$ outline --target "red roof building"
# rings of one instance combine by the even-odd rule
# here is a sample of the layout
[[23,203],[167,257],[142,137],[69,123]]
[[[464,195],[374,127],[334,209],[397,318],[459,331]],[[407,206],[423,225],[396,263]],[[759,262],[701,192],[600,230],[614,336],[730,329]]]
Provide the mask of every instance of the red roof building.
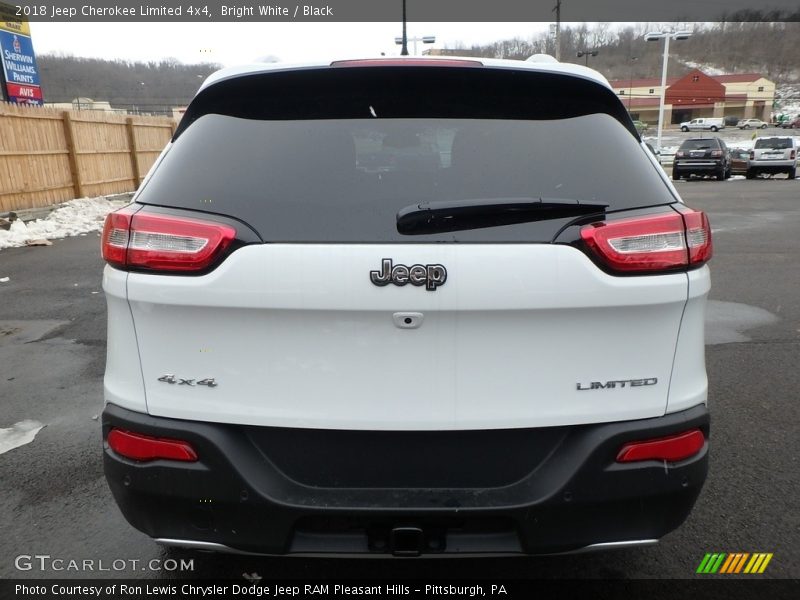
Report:
[[[668,78],[665,93],[665,124],[674,124],[700,117],[714,117],[759,118],[769,122],[774,99],[775,84],[757,73],[748,73],[710,76],[695,68],[681,78]],[[653,123],[657,122],[661,88],[661,78],[621,80],[609,82],[634,118]]]

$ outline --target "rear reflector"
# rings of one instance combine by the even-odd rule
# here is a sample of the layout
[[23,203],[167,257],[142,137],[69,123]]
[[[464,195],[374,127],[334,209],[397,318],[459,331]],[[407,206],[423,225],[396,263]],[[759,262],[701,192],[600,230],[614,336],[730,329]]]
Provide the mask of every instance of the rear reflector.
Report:
[[684,214],[679,213],[594,223],[584,227],[580,235],[588,247],[600,260],[613,270],[623,272],[664,271],[689,266],[698,266],[711,258],[712,250],[710,225],[705,213],[692,211]]
[[400,66],[467,67],[483,66],[482,62],[476,60],[458,59],[408,59],[389,58],[385,59],[371,59],[349,60],[336,61],[331,63],[331,67],[363,67]]
[[677,462],[692,457],[701,451],[705,443],[705,436],[698,428],[684,433],[662,438],[630,443],[623,446],[616,458],[617,462],[631,462],[651,460]]
[[139,268],[162,271],[197,271],[207,268],[233,240],[236,234],[235,229],[227,225],[190,218],[151,214],[133,213],[135,209],[127,208],[107,216],[102,237],[102,253],[105,260],[114,266],[122,268]]
[[148,461],[160,459],[190,462],[194,462],[198,460],[197,454],[188,442],[177,440],[157,438],[138,433],[134,433],[118,429],[111,429],[107,439],[109,447],[119,455],[138,461]]

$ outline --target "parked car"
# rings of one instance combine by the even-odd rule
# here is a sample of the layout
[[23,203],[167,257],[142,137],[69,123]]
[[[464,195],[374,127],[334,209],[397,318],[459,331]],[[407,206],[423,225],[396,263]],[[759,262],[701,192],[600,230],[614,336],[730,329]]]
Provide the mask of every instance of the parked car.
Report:
[[750,119],[744,119],[739,121],[737,125],[739,129],[752,129],[758,128],[763,129],[767,128],[768,124],[764,122],[759,119],[752,118]]
[[[163,544],[209,550],[283,554],[335,553],[408,556],[469,553],[536,554],[650,544],[681,524],[695,503],[708,469],[707,380],[704,359],[704,319],[712,244],[707,215],[686,207],[637,135],[624,106],[602,76],[569,64],[472,59],[409,58],[342,61],[293,68],[272,64],[222,70],[204,82],[131,205],[108,216],[102,235],[109,338],[102,422],[104,469],[112,494],[129,523]],[[438,152],[438,161],[383,160],[379,154],[396,150],[400,136],[405,154]]]
[[731,162],[731,173],[735,175],[746,175],[750,162],[750,151],[738,148],[730,150]]
[[683,178],[688,178],[693,175],[708,176],[715,176],[719,181],[731,177],[731,161],[730,152],[723,140],[717,137],[691,138],[684,141],[677,151],[674,159],[672,176],[673,180],[679,180]]
[[681,130],[685,132],[691,131],[704,130],[715,132],[725,128],[725,123],[723,118],[697,118],[686,122],[682,122],[680,125]]
[[786,173],[789,180],[794,180],[796,176],[797,162],[797,143],[794,137],[776,137],[761,137],[755,141],[754,148],[750,154],[749,166],[746,175],[748,179],[752,179],[761,174],[769,174]]
[[789,128],[793,129],[800,128],[800,115],[797,118],[784,121],[781,125],[782,128]]
[[739,117],[735,116],[726,116],[722,119],[726,126],[736,126],[740,120]]

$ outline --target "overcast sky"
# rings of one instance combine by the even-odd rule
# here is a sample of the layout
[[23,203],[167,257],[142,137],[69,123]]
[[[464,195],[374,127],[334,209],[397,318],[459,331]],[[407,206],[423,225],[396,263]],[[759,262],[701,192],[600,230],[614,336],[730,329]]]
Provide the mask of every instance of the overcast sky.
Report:
[[[401,34],[400,23],[260,23],[256,22],[224,23],[89,23],[83,22],[61,23],[31,22],[30,27],[36,54],[65,53],[77,56],[149,61],[173,57],[184,63],[213,62],[227,66],[249,62],[262,57],[272,55],[286,62],[305,61],[331,57],[392,55],[400,53],[393,39]],[[491,42],[516,37],[528,38],[549,28],[548,23],[409,23],[408,36],[436,35],[437,42],[433,47],[453,46],[459,41],[466,44]],[[423,47],[420,43],[417,50],[421,53]]]

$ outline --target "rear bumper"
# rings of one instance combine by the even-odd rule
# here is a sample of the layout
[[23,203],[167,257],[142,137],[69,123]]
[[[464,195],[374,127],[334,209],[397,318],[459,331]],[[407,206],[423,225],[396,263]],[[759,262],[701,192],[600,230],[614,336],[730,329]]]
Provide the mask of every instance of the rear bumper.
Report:
[[749,165],[750,170],[762,172],[787,172],[793,168],[796,168],[796,161],[778,160],[763,160],[761,161],[751,161]]
[[699,427],[708,436],[710,419],[704,406],[654,419],[575,427],[459,432],[357,432],[248,427],[156,418],[108,404],[103,414],[104,440],[112,427],[191,442],[201,460],[192,464],[169,461],[136,462],[119,456],[104,445],[104,468],[110,488],[125,517],[136,528],[167,543],[268,554],[371,554],[375,555],[552,553],[575,551],[598,544],[658,539],[684,522],[699,493],[708,471],[708,441],[698,455],[675,464],[652,461],[622,464],[614,462],[620,447],[626,442],[662,437]]
[[721,161],[705,160],[701,161],[679,160],[674,162],[673,168],[678,169],[682,172],[689,173],[698,173],[715,172],[723,168],[723,162]]

